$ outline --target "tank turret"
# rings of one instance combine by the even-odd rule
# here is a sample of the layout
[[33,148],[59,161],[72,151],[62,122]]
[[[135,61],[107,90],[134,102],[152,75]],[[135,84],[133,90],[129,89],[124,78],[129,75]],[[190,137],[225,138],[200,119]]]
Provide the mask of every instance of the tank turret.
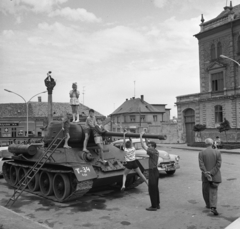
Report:
[[[72,123],[71,122],[69,131],[70,137],[69,141],[68,141],[71,146],[78,145],[82,145],[84,140],[84,127],[79,123]],[[49,124],[49,125],[44,138],[44,143],[48,145],[53,140],[57,133],[61,130],[63,124],[59,121],[54,121]],[[149,138],[153,139],[166,140],[167,136],[165,135],[145,134],[144,134],[143,138]],[[123,133],[117,132],[107,132],[102,136],[111,137],[123,137]],[[126,133],[125,137],[139,138],[141,134],[137,133]],[[95,144],[93,136],[90,136],[90,138],[88,144],[90,145]],[[61,138],[62,136],[63,138],[63,132],[62,134]]]

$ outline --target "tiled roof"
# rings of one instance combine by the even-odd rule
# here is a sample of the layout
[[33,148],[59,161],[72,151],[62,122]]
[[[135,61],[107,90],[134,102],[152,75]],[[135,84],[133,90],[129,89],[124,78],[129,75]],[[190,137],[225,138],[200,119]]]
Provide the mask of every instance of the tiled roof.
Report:
[[113,115],[127,113],[163,113],[156,108],[150,104],[146,103],[148,102],[143,101],[139,98],[135,98],[137,99],[133,99],[127,100],[110,115]]
[[[216,17],[210,20],[203,23],[203,25],[206,25],[219,20],[220,19],[228,16],[231,12],[229,8],[223,11]],[[232,9],[232,11],[235,15],[235,19],[240,18],[240,4],[235,6]]]
[[[26,104],[24,103],[7,103],[5,104],[0,104],[0,118],[7,117],[26,117]],[[48,113],[48,103],[46,102],[30,102],[29,105],[29,117],[47,117]],[[71,107],[69,103],[67,103],[53,102],[53,116],[61,116],[65,110],[66,112],[72,113]],[[79,113],[83,115],[83,116],[87,116],[90,108],[82,104],[80,104],[80,109]],[[99,113],[99,112],[95,111],[95,115],[98,116],[105,116]]]

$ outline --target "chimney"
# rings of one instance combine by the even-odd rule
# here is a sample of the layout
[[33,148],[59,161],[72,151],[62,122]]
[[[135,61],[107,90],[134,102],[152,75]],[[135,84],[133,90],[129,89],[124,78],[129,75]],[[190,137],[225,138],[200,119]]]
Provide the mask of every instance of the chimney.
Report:
[[128,101],[128,99],[125,100]]
[[38,102],[42,102],[41,96],[38,97]]
[[144,99],[144,95],[141,95],[141,100],[143,103]]

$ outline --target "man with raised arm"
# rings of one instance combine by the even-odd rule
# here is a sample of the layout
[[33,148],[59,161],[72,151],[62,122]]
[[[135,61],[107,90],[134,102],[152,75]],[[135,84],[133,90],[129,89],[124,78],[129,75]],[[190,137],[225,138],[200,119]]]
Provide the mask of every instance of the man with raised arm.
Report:
[[160,209],[160,200],[158,184],[159,177],[159,173],[157,168],[158,164],[158,161],[159,153],[156,148],[156,143],[151,141],[152,142],[148,142],[146,138],[145,140],[146,144],[145,145],[142,138],[145,132],[142,132],[140,135],[141,144],[143,149],[147,151],[147,153],[149,156],[149,175],[148,186],[151,203],[151,206],[147,208],[146,209],[146,210],[151,211],[157,211],[157,209]]

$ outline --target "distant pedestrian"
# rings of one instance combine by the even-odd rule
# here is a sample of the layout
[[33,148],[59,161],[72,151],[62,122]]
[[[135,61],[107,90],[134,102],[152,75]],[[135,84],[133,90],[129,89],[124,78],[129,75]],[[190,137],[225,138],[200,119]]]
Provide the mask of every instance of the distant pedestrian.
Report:
[[213,145],[214,147],[212,148],[218,149],[222,148],[222,144],[221,140],[219,136],[216,136],[216,140],[215,140]]
[[157,211],[157,209],[160,209],[160,198],[158,184],[159,178],[158,163],[159,153],[157,149],[156,148],[156,143],[154,142],[148,142],[146,138],[145,141],[147,145],[147,147],[144,143],[142,137],[145,132],[142,132],[140,135],[141,142],[142,148],[146,150],[148,155],[149,155],[149,174],[148,185],[150,198],[151,202],[151,206],[148,208],[146,208],[146,210],[151,211]]
[[218,215],[217,208],[217,199],[218,185],[222,182],[220,169],[222,161],[221,158],[221,152],[216,149],[212,149],[213,141],[211,138],[207,138],[205,141],[207,148],[199,153],[199,165],[200,169],[202,172],[202,191],[204,200],[206,204],[206,208],[209,208],[214,215]]

